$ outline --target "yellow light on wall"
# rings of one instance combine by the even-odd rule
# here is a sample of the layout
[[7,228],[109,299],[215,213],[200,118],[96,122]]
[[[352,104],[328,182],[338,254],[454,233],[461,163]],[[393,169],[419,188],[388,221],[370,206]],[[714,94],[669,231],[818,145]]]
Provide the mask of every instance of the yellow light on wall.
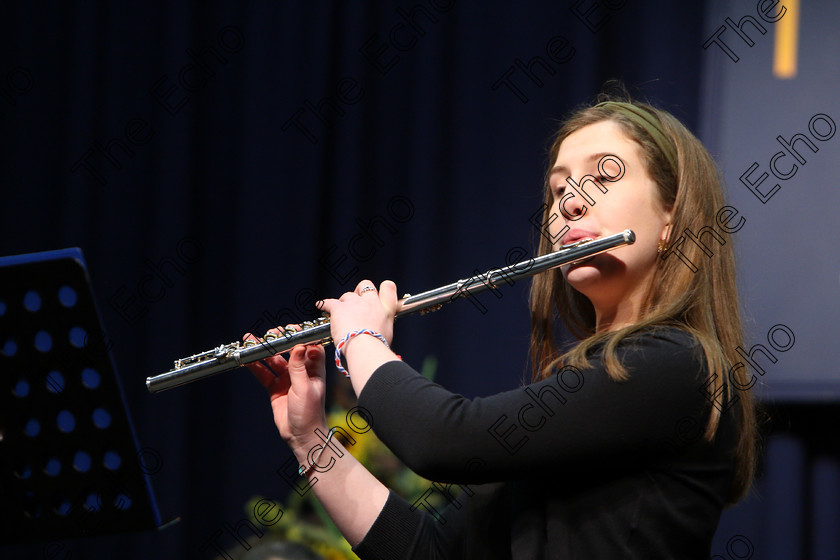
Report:
[[788,12],[775,24],[775,37],[773,67],[773,73],[776,78],[783,79],[790,79],[796,76],[799,18],[799,0],[785,0],[784,5]]

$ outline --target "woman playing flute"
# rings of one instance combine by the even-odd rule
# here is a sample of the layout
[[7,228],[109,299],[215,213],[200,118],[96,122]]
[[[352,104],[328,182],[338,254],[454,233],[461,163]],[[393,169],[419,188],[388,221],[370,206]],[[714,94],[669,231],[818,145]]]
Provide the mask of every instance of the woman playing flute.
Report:
[[[356,552],[363,559],[487,558],[512,559],[709,559],[711,544],[723,507],[739,500],[749,489],[754,467],[756,428],[745,368],[732,368],[742,336],[732,243],[717,245],[711,258],[698,243],[681,242],[678,257],[671,251],[683,231],[698,232],[716,223],[715,211],[724,204],[721,183],[712,158],[698,140],[671,114],[646,104],[602,96],[598,104],[575,111],[560,127],[551,149],[546,178],[544,220],[549,234],[541,238],[540,255],[579,239],[596,239],[632,228],[636,243],[534,277],[530,300],[533,379],[530,385],[487,397],[467,399],[425,379],[391,350],[398,291],[394,283],[362,281],[353,292],[321,302],[361,410],[365,410],[377,436],[410,468],[426,478],[453,486],[449,505],[437,514],[408,502],[384,486],[346,451],[341,458],[314,433],[325,432],[325,353],[321,346],[296,346],[287,360],[279,355],[248,366],[269,391],[277,429],[296,455],[306,477],[333,458],[332,468],[319,473],[312,489]],[[554,338],[558,318],[578,340],[569,348],[559,349]],[[590,191],[602,187],[597,204],[586,205],[584,183]],[[324,451],[313,466],[309,451],[320,444]],[[703,265],[691,270],[684,259]],[[454,499],[456,484],[464,491]]]

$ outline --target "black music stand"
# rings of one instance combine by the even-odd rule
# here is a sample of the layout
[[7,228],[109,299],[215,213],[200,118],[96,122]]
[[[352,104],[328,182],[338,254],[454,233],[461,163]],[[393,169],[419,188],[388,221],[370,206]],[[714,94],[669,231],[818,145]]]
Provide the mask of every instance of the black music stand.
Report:
[[101,326],[81,250],[77,248],[0,258],[0,463],[0,545],[147,530],[161,526],[161,520],[147,474],[160,466],[152,449],[140,451],[110,354],[110,343]]

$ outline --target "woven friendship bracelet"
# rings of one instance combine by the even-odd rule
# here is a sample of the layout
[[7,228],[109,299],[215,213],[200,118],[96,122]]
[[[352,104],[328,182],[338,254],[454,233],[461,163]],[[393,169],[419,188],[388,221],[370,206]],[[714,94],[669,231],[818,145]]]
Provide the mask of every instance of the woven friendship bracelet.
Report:
[[390,346],[384,336],[370,329],[362,329],[360,330],[347,333],[335,347],[335,361],[338,371],[342,373],[349,378],[349,374],[342,364],[342,356],[341,352],[342,350],[349,340],[359,335],[364,334],[370,335],[375,337],[382,341],[385,346],[390,349]]

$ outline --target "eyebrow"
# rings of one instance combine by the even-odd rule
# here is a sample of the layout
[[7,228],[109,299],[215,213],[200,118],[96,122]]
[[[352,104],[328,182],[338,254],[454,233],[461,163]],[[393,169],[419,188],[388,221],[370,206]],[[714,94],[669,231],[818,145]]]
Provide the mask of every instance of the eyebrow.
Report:
[[[601,159],[606,156],[614,157],[620,159],[616,154],[604,152],[598,152],[587,157],[585,161],[590,162]],[[548,178],[558,173],[563,173],[570,176],[569,170],[565,166],[559,165],[561,166],[556,166],[551,169],[548,174]]]

